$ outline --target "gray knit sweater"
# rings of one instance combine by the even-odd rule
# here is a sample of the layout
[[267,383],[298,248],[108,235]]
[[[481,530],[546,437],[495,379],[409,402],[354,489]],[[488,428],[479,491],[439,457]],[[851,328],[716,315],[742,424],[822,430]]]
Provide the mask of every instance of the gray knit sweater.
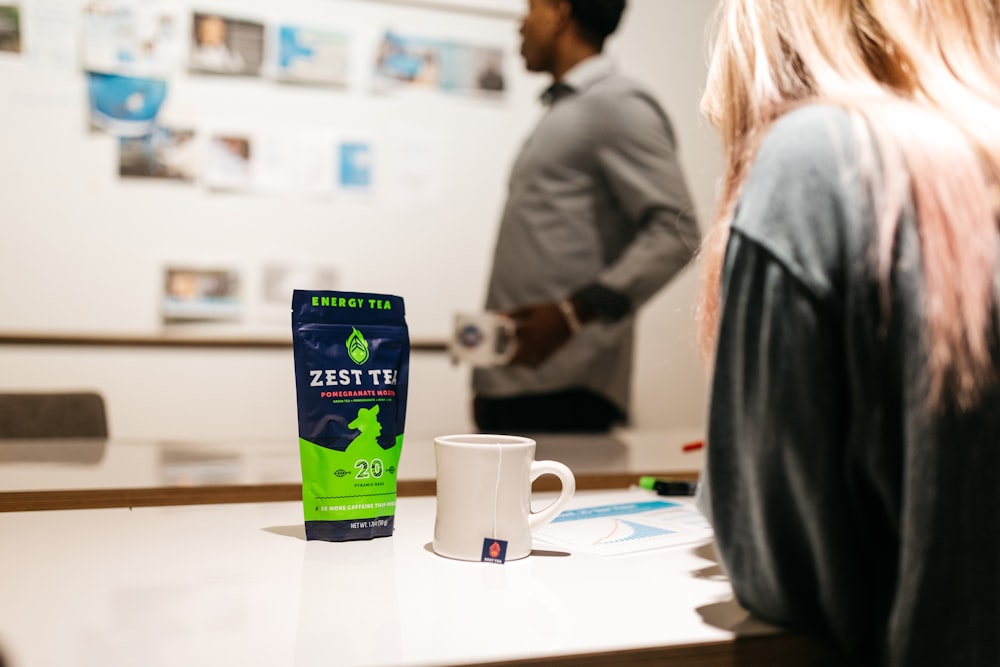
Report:
[[[858,172],[850,115],[838,108],[815,106],[796,110],[776,122],[758,154],[738,205],[725,263],[719,344],[711,396],[707,473],[709,513],[717,534],[717,545],[739,601],[762,619],[831,637],[849,653],[890,665],[1000,665],[1000,392],[990,392],[976,411],[962,415],[925,410],[926,366],[921,260],[912,211],[905,213],[896,240],[896,258],[891,283],[891,311],[885,333],[871,258],[875,222],[873,208]],[[994,336],[994,360],[1000,356]]]

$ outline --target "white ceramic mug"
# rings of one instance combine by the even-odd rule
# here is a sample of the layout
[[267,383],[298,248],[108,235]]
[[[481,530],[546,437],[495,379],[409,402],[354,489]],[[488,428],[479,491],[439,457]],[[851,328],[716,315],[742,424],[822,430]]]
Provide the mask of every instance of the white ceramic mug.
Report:
[[[506,544],[504,561],[528,557],[532,548],[532,532],[553,520],[575,493],[575,477],[567,466],[557,461],[534,461],[536,442],[529,438],[503,435],[469,434],[435,437],[436,485],[437,506],[433,545],[435,553],[450,558],[475,561],[486,560],[497,561],[494,551],[493,558],[486,558],[489,548],[498,548],[493,543]],[[531,512],[531,483],[544,474],[553,474],[561,480],[562,487],[558,497],[539,512]]]
[[516,351],[516,325],[511,318],[500,313],[487,311],[482,313],[459,313],[455,315],[453,332],[449,347],[452,359],[459,362],[481,367],[504,365],[512,359]]

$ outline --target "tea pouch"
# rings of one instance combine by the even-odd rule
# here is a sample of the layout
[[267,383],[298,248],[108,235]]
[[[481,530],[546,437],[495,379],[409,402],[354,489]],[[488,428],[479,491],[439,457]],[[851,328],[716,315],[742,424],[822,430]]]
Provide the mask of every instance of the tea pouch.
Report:
[[307,540],[344,541],[389,536],[393,533],[397,486],[397,473],[404,432],[410,346],[403,299],[392,295],[350,292],[294,290],[292,305],[293,344],[305,526]]

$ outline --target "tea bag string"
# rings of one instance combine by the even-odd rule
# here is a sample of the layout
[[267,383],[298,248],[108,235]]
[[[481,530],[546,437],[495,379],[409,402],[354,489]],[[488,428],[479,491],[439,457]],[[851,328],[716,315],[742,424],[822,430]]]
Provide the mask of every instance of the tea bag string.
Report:
[[494,504],[492,538],[497,540],[497,527],[498,507],[500,492],[503,447],[498,444],[497,447],[498,456],[497,461],[495,489]]

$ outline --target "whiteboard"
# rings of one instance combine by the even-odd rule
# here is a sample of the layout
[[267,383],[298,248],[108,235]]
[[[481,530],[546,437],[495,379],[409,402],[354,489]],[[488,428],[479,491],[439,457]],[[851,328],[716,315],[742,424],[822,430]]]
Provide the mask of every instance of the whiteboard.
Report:
[[[394,293],[405,298],[412,337],[442,338],[455,311],[481,308],[510,163],[539,111],[537,96],[545,81],[523,72],[518,54],[518,23],[509,0],[494,14],[453,9],[360,0],[218,0],[195,5],[188,2],[88,2],[84,0],[0,0],[0,7],[15,7],[20,20],[20,50],[0,50],[0,181],[4,184],[0,241],[0,333],[151,334],[196,326],[213,331],[287,334],[291,287]],[[165,81],[167,92],[154,121],[198,165],[179,178],[128,174],[137,142],[117,128],[94,128],[95,69],[108,59],[126,58],[115,21],[94,21],[95,6],[116,11],[124,3],[134,16],[174,15],[176,35],[152,70],[135,63],[133,75]],[[463,53],[500,53],[503,93],[388,83],[376,75],[376,61],[389,33],[412,45],[447,44]],[[196,15],[226,16],[230,29],[261,26],[260,69],[254,75],[228,75],[191,70]],[[279,36],[287,25],[344,40],[342,71],[323,80],[309,80],[308,69],[282,78]],[[201,293],[189,308],[169,309],[170,276],[176,277],[178,268],[204,280],[227,272],[232,279],[221,296]],[[236,181],[210,151],[226,137],[246,137],[253,158],[253,177]],[[353,161],[348,149],[362,151],[361,170],[343,166]]]

